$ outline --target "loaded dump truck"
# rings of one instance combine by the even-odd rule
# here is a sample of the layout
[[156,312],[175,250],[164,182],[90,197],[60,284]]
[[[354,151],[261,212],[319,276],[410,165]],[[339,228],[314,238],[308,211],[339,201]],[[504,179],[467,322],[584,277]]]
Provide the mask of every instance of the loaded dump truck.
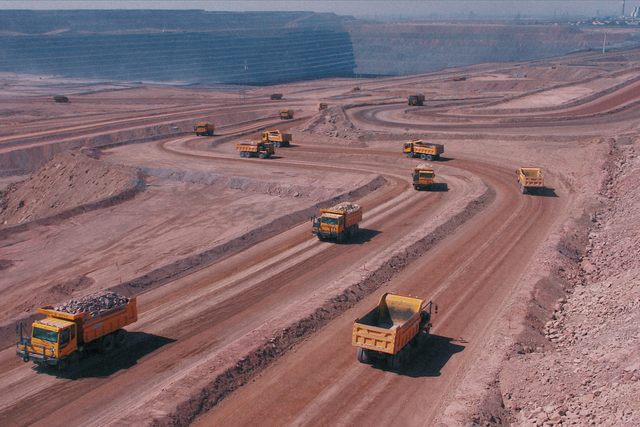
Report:
[[289,147],[292,140],[292,135],[289,133],[283,133],[278,130],[269,130],[262,133],[262,140],[264,141],[273,143],[275,147]]
[[409,158],[412,158],[418,156],[423,160],[431,161],[435,159],[440,159],[440,155],[444,152],[444,145],[440,144],[430,144],[426,143],[422,140],[414,140],[404,143],[403,152],[407,154]]
[[283,119],[292,119],[294,114],[294,111],[290,109],[286,109],[288,110],[281,110],[280,113],[280,118]]
[[320,240],[330,239],[341,242],[352,237],[358,231],[359,227],[358,223],[362,220],[362,208],[357,204],[348,202],[344,202],[327,209],[320,209],[321,213],[320,218],[312,218],[312,233],[317,235]]
[[434,183],[435,173],[432,165],[423,163],[416,166],[412,175],[413,179],[413,186],[415,190],[430,189]]
[[203,123],[199,123],[194,127],[194,131],[196,135],[197,136],[201,136],[206,135],[211,136],[214,134],[214,130],[215,126],[212,124],[205,122],[201,122]]
[[[352,345],[357,347],[357,358],[362,363],[372,363],[376,360],[384,360],[391,368],[396,369],[400,368],[413,351],[423,346],[429,335],[431,324],[432,309],[435,305],[431,302],[427,303],[425,299],[393,293],[385,293],[381,297],[377,306],[362,317],[354,321],[352,337]],[[434,311],[437,315],[437,305]]]
[[267,158],[275,154],[274,146],[273,143],[260,141],[244,141],[236,143],[236,151],[239,151],[240,157],[258,157],[262,159]]
[[38,309],[39,313],[46,315],[45,319],[33,321],[30,336],[25,325],[19,322],[16,329],[20,337],[17,346],[16,354],[25,362],[32,361],[39,365],[48,366],[56,366],[60,369],[65,368],[85,352],[91,349],[97,349],[104,353],[109,353],[117,347],[124,346],[128,338],[124,327],[137,321],[137,311],[136,298],[129,298],[107,291],[102,291],[56,307],[48,306]]
[[544,187],[544,179],[541,172],[540,168],[536,167],[521,167],[516,170],[517,178],[520,188],[521,192],[524,194],[528,192],[536,192],[540,189]]
[[425,99],[425,96],[422,94],[416,94],[412,95],[409,95],[407,103],[411,106],[422,106]]

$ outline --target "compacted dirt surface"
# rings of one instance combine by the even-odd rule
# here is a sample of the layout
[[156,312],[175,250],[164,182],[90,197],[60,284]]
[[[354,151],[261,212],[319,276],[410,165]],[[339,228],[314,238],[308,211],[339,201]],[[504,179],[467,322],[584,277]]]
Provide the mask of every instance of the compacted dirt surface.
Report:
[[[640,112],[639,49],[604,53],[589,52],[517,64],[485,64],[439,73],[367,80],[333,79],[266,87],[151,85],[61,79],[47,76],[1,75],[0,105],[0,425],[308,426],[396,425],[417,426],[499,425],[640,425],[640,375],[640,241],[638,131]],[[109,354],[91,353],[66,370],[38,367],[15,356],[16,324],[41,318],[36,309],[102,290],[138,297],[139,320],[128,327],[129,344]],[[420,296],[438,305],[428,343],[399,369],[359,363],[351,339],[353,320],[369,311],[386,291]],[[359,233],[348,243],[321,242],[311,233],[311,220],[324,207],[343,201],[356,202],[365,211]],[[429,192],[412,189],[412,169],[423,160],[402,154],[403,143],[414,138],[444,144],[446,153],[433,163],[437,182]],[[240,157],[235,150],[236,141],[258,138],[268,128],[293,133],[292,144],[266,159]],[[514,171],[521,166],[541,167],[546,187],[535,194],[521,194]],[[194,136],[193,126],[203,120],[217,125],[214,136]],[[424,107],[409,107],[405,97],[413,92],[427,95]],[[279,109],[294,109],[294,119],[280,120]],[[70,102],[54,103],[52,95],[64,93]],[[269,93],[284,93],[283,100],[269,100]],[[317,102],[327,102],[329,109],[318,111]]]

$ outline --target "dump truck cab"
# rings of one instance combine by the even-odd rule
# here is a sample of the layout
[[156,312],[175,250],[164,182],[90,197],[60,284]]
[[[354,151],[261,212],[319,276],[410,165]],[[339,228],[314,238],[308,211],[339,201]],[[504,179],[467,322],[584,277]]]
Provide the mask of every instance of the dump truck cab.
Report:
[[431,189],[434,183],[435,173],[434,169],[432,166],[425,164],[417,165],[412,175],[413,181],[413,185],[415,190]]
[[319,102],[321,103],[318,103],[317,107],[319,111],[323,110],[328,108],[328,107],[327,103],[323,102]]
[[41,365],[58,365],[59,361],[77,350],[77,328],[75,323],[60,319],[47,318],[42,320],[37,321],[32,324],[31,336],[21,336],[20,340],[18,344],[17,354],[22,357],[25,361],[31,360]]

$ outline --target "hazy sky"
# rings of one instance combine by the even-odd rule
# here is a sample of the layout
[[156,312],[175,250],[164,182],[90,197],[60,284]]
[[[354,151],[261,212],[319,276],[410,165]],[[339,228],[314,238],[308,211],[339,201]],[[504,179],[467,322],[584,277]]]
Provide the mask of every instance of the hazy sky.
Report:
[[[415,0],[411,1],[355,0],[348,1],[336,0],[312,1],[288,0],[218,1],[178,0],[142,0],[120,1],[78,0],[0,0],[0,9],[188,9],[199,9],[211,11],[300,11],[333,12],[340,15],[367,16],[381,15],[428,16],[432,14],[444,15],[461,14],[467,15],[471,12],[477,16],[514,16],[518,13],[522,16],[556,16],[560,18],[567,15],[573,16],[594,17],[619,16],[622,12],[622,0],[605,0],[593,1],[571,0],[539,1],[487,0],[477,1],[455,0]],[[640,6],[640,0],[627,0],[624,14],[629,17],[634,8]]]

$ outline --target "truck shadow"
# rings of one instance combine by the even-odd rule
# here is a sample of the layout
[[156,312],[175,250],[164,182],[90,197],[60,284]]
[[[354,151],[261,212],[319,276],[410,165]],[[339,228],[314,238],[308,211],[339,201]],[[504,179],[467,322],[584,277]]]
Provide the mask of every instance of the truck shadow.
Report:
[[376,362],[374,366],[385,370],[394,371],[401,375],[417,378],[426,377],[437,377],[441,375],[441,370],[453,355],[464,350],[465,346],[457,344],[455,339],[436,335],[431,335],[422,349],[415,350],[400,369],[394,370],[388,367],[385,362]]
[[382,232],[376,230],[360,228],[358,232],[349,240],[346,241],[342,244],[363,244],[369,242],[376,236]]
[[546,187],[541,188],[534,191],[530,191],[529,190],[528,195],[534,196],[547,197],[560,197],[555,193],[555,189]]
[[430,189],[431,192],[445,192],[449,191],[447,183],[433,183]]
[[64,370],[59,370],[54,367],[39,367],[37,366],[33,369],[40,373],[51,375],[61,378],[73,380],[85,378],[101,378],[108,377],[119,371],[128,369],[136,365],[138,360],[152,353],[165,345],[175,342],[177,340],[142,332],[129,332],[127,345],[108,354],[102,354],[98,352],[91,352],[79,359],[77,363]]

